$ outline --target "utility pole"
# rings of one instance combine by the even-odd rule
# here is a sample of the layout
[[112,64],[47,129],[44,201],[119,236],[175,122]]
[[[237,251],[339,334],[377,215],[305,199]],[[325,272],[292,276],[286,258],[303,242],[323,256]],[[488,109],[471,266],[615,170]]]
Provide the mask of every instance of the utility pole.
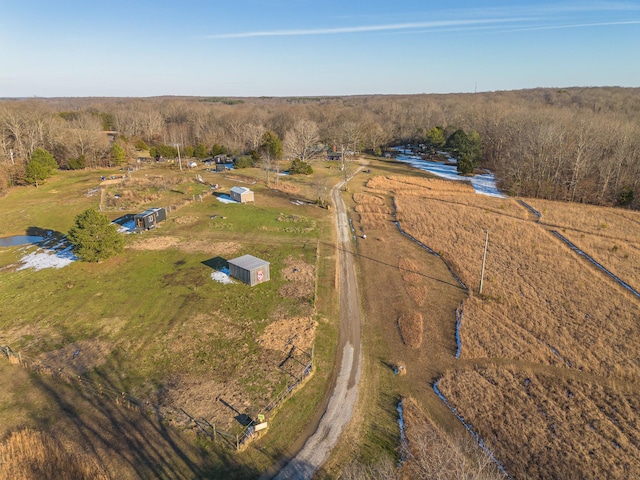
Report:
[[182,171],[182,167],[180,153],[179,149],[180,143],[176,144],[175,145],[177,149],[178,156],[179,166],[180,171]]
[[486,230],[486,234],[485,241],[483,258],[482,262],[482,266],[481,277],[479,287],[479,294],[482,295],[483,281],[485,269],[486,256],[488,243],[488,230]]
[[348,190],[347,185],[347,172],[345,156],[345,149],[344,145],[342,145],[341,156],[342,166],[344,177],[344,190],[346,191]]

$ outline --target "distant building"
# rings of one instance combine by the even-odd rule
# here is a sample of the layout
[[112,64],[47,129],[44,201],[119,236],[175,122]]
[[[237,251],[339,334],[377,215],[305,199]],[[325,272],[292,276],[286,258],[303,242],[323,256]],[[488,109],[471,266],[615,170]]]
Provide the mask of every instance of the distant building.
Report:
[[244,187],[235,186],[230,189],[230,195],[233,200],[241,203],[254,202],[254,192],[248,188]]
[[136,231],[153,229],[156,225],[162,221],[166,220],[166,210],[163,208],[151,208],[141,213],[134,215],[134,222]]
[[270,280],[270,263],[266,261],[248,254],[228,261],[229,267],[229,275],[251,286]]

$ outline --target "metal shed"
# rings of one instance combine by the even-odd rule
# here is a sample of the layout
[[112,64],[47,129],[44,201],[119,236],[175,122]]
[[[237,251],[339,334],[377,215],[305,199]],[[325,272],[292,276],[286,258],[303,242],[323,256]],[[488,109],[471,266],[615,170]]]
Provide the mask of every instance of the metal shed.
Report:
[[229,275],[251,286],[270,280],[270,263],[266,261],[248,254],[228,261],[229,267]]
[[141,213],[134,215],[135,230],[148,230],[153,228],[162,221],[166,220],[166,212],[164,208],[151,208]]
[[230,189],[230,195],[232,199],[236,201],[241,203],[252,202],[254,201],[254,192],[248,188],[244,187],[235,186]]

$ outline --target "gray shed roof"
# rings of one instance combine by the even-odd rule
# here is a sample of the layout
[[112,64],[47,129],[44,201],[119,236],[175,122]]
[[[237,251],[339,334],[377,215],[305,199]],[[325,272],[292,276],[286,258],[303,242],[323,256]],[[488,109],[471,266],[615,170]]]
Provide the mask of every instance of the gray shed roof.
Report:
[[247,254],[228,261],[229,263],[237,266],[243,269],[251,271],[252,270],[261,267],[263,267],[270,264],[270,262],[263,260],[251,255]]
[[141,213],[135,214],[134,217],[142,217],[147,216],[154,213],[162,209],[159,207],[154,207],[156,208],[152,208],[148,209]]
[[240,194],[252,191],[249,188],[237,186],[235,186],[230,189],[233,192]]

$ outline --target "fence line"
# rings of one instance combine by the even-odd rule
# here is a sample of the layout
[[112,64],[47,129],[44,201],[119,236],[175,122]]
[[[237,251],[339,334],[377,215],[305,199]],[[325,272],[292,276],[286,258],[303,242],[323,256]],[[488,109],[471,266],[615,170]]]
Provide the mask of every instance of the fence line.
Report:
[[[163,421],[195,430],[196,434],[203,434],[214,441],[223,440],[233,448],[238,449],[249,441],[255,432],[255,426],[258,422],[254,419],[237,435],[218,428],[202,417],[196,417],[179,407],[160,406],[140,399],[102,383],[79,375],[75,375],[60,369],[56,369],[32,360],[13,351],[10,346],[0,345],[0,354],[8,359],[10,364],[17,365],[39,374],[57,378],[69,384],[78,386],[84,390],[96,395],[111,399],[115,404],[136,411],[154,415]],[[297,389],[311,372],[313,367],[313,349],[310,353],[300,349],[304,356],[309,359],[307,363],[300,362],[297,358],[293,358],[304,366],[295,382],[289,384],[265,407],[260,411],[258,416],[264,415],[272,411]]]
[[[300,376],[296,377],[296,381],[288,385],[281,390],[272,401],[268,404],[258,413],[257,417],[265,415],[272,411],[281,404],[300,386],[313,370],[313,346],[311,352],[301,350],[302,354],[308,358],[308,363],[303,363],[296,359],[295,360],[302,364],[304,367],[300,372]],[[255,425],[259,422],[251,418],[251,422],[245,427],[243,431],[238,437],[237,449],[250,441],[255,431]]]
[[[0,352],[11,364],[18,365],[28,370],[39,374],[57,378],[69,384],[78,386],[90,393],[110,399],[117,405],[136,411],[154,415],[160,419],[179,426],[196,430],[196,434],[203,433],[215,440],[223,439],[238,449],[238,436],[217,428],[205,419],[192,416],[183,409],[157,405],[148,401],[144,401],[133,396],[97,381],[78,375],[71,374],[61,369],[54,369],[49,366],[41,364],[14,352],[11,347],[0,345]],[[209,434],[211,429],[214,434]]]

